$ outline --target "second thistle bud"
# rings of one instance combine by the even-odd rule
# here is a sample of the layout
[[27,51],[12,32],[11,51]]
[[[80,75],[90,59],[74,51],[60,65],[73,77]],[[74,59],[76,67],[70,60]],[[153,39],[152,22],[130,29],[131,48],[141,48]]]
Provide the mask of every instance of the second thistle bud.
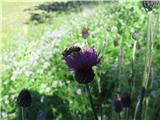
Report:
[[81,33],[83,38],[86,39],[89,37],[89,32],[88,28],[82,28]]
[[122,105],[120,100],[116,99],[115,98],[112,102],[112,106],[115,111],[119,113],[120,112],[122,111]]
[[123,107],[130,107],[131,103],[131,98],[130,93],[126,92],[122,94],[120,98],[121,99],[121,103]]
[[140,35],[138,31],[134,31],[132,34],[132,38],[135,40],[138,40],[140,37]]
[[27,89],[23,89],[20,93],[17,99],[17,102],[20,107],[29,107],[31,105],[32,99],[30,93]]

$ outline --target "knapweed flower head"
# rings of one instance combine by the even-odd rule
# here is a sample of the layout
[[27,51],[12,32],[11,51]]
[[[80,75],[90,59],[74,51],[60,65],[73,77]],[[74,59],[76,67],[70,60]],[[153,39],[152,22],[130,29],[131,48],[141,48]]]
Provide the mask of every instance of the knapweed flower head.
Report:
[[142,0],[143,6],[147,11],[152,11],[152,9],[156,7],[159,3],[159,0],[144,0],[143,2]]
[[89,32],[88,28],[84,28],[86,27],[82,28],[81,33],[82,37],[85,39],[89,37]]
[[114,99],[112,102],[112,106],[115,111],[118,112],[118,113],[122,111],[122,105],[120,100],[118,99]]
[[125,107],[130,107],[131,105],[131,97],[130,93],[126,92],[124,92],[121,96],[120,98],[122,106]]
[[25,107],[23,108],[28,107],[31,105],[32,100],[30,92],[26,89],[23,89],[20,93],[17,99],[17,102],[20,107]]
[[[88,83],[92,81],[94,77],[94,73],[92,69],[92,67],[98,64],[99,64],[100,60],[95,50],[95,48],[87,48],[84,50],[80,50],[69,52],[71,53],[67,55],[63,55],[63,59],[64,59],[69,68],[75,72],[75,79],[80,83],[84,83],[84,84]],[[70,49],[71,48],[67,49],[70,50]]]

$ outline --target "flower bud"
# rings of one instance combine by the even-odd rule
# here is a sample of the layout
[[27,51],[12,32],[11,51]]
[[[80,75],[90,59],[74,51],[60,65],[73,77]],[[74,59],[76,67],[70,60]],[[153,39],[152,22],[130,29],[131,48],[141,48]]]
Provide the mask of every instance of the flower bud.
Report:
[[116,99],[112,101],[112,105],[113,109],[117,112],[121,112],[122,110],[122,105],[120,100]]
[[135,31],[132,33],[132,37],[134,40],[138,40],[140,37],[140,36],[139,32]]
[[29,107],[31,105],[32,99],[30,93],[27,89],[23,89],[20,93],[17,99],[17,102],[20,107]]
[[113,41],[114,46],[117,47],[119,45],[118,41],[119,40],[115,37]]
[[88,69],[90,70],[81,70],[75,71],[75,78],[77,82],[84,84],[86,84],[90,82],[94,79],[94,73],[92,69]]
[[89,30],[87,28],[83,28],[81,32],[83,38],[86,39],[89,37]]
[[120,98],[121,99],[121,103],[123,107],[130,107],[131,103],[131,98],[130,93],[126,92],[122,94]]

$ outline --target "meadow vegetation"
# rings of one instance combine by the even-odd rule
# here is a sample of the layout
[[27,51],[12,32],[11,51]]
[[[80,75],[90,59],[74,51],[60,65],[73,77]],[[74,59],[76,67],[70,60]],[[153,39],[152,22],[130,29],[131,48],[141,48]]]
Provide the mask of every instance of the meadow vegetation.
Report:
[[[17,101],[17,97],[21,90],[25,88],[30,91],[32,98],[32,102],[31,106],[25,109],[27,120],[34,120],[93,120],[93,114],[87,97],[86,90],[83,84],[79,84],[74,77],[74,72],[69,69],[62,58],[62,54],[65,49],[72,46],[80,46],[83,50],[86,46],[95,48],[101,60],[99,64],[93,67],[95,75],[94,80],[90,83],[89,83],[93,100],[97,115],[105,120],[119,120],[119,114],[113,109],[112,102],[114,99],[120,97],[121,94],[125,92],[130,92],[131,96],[131,105],[129,109],[124,109],[120,112],[121,120],[133,120],[135,113],[137,102],[142,98],[142,86],[144,83],[144,71],[146,64],[147,43],[148,25],[148,15],[143,7],[141,2],[93,2],[71,1],[53,2],[49,1],[37,2],[21,2],[11,3],[4,0],[2,3],[2,15],[1,50],[0,67],[2,67],[0,76],[1,84],[0,88],[1,94],[0,100],[1,104],[1,116],[2,120],[21,120],[21,111],[16,102]],[[152,21],[153,43],[151,67],[149,75],[149,86],[146,90],[145,94],[147,105],[145,104],[142,110],[142,120],[159,120],[160,116],[160,106],[159,104],[160,96],[160,30],[159,23],[157,19],[160,14],[157,6],[152,12]],[[82,28],[87,28],[89,33],[88,37],[84,39],[81,32]],[[128,110],[129,119],[126,116],[126,110]],[[135,120],[141,120],[137,118]]]

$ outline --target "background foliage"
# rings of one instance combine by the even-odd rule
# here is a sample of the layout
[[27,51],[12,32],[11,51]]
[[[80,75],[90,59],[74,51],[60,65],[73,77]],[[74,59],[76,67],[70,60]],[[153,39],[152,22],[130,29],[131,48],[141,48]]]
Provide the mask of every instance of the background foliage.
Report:
[[[20,21],[17,23],[15,22],[12,24],[21,24],[10,27],[10,25],[4,25],[1,40],[3,42],[1,51],[1,72],[0,76],[1,82],[1,113],[2,120],[17,120],[20,116],[20,112],[15,100],[22,88],[28,88],[31,92],[33,100],[32,106],[26,109],[28,120],[51,120],[54,118],[58,120],[62,119],[67,120],[73,119],[78,120],[93,120],[92,116],[92,112],[85,93],[85,89],[83,85],[78,84],[74,79],[72,71],[69,70],[61,58],[61,54],[65,48],[75,45],[85,46],[85,41],[87,41],[90,47],[94,46],[102,57],[100,65],[94,68],[96,74],[95,79],[90,85],[98,114],[100,115],[100,102],[103,102],[103,113],[105,119],[113,120],[117,120],[117,114],[111,109],[111,102],[118,94],[129,90],[128,82],[132,73],[132,64],[131,60],[133,52],[133,45],[135,41],[137,41],[139,47],[136,49],[134,69],[135,75],[133,79],[135,84],[134,92],[132,98],[132,117],[134,113],[135,106],[139,98],[140,90],[143,79],[143,74],[145,62],[147,27],[147,14],[140,2],[84,2],[72,1],[68,2],[61,2],[35,3],[31,6],[29,5],[21,14],[22,16],[27,13],[29,17],[25,21],[25,23],[19,23],[23,17],[15,18]],[[158,102],[160,99],[160,62],[159,64],[160,56],[160,34],[158,34],[154,41],[154,45],[152,71],[152,86],[148,93],[151,101],[149,105],[149,114],[147,116],[147,120],[151,120],[156,114],[160,106]],[[89,29],[90,35],[88,39],[83,39],[81,36],[81,29],[86,26]],[[158,9],[153,10],[153,26],[156,22],[156,17],[158,13]],[[134,31],[138,31],[140,36],[137,40],[133,39],[132,35]],[[118,41],[118,46],[113,45],[115,40]],[[4,2],[2,5],[6,4],[6,6],[11,3]],[[99,95],[98,90],[101,89],[102,93]],[[159,26],[157,34],[158,33],[160,32],[160,28]],[[9,17],[4,23],[11,19]],[[15,3],[19,5],[23,3]],[[1,12],[7,12],[6,10]]]

